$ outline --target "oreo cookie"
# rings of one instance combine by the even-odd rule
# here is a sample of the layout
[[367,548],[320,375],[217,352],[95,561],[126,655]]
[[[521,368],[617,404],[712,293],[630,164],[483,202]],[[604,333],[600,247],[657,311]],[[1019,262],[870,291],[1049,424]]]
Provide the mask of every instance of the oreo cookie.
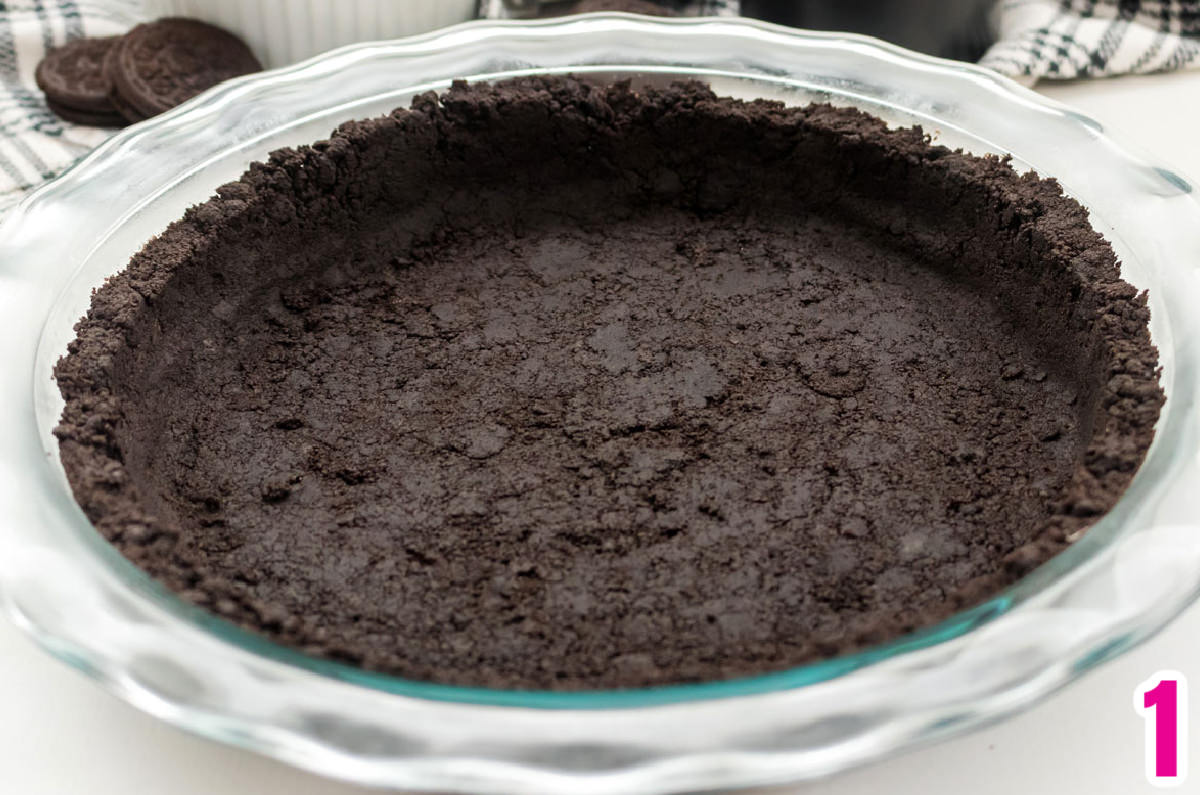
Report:
[[140,112],[122,97],[117,89],[111,77],[116,72],[116,56],[119,51],[119,46],[113,46],[108,52],[104,61],[103,68],[106,74],[110,88],[108,98],[111,108],[129,123],[135,123],[147,119],[148,115]]
[[118,114],[125,119],[127,123],[136,123],[150,117],[145,114],[143,114],[123,99],[118,92],[114,91],[110,98],[111,103]]
[[54,114],[63,120],[75,124],[95,127],[118,128],[126,126],[129,122],[125,117],[116,112],[94,111],[82,110],[63,105],[47,98],[47,106]]
[[136,26],[119,41],[107,62],[106,77],[111,80],[120,101],[138,114],[148,117],[164,112],[229,78],[261,70],[262,66],[246,45],[231,33],[203,22],[184,18],[168,18]]
[[35,79],[38,86],[45,94],[48,100],[57,106],[100,113],[114,113],[107,97],[113,88],[104,71],[104,61],[117,41],[117,37],[75,39],[62,46],[49,51],[36,68]]
[[224,30],[193,19],[168,18],[137,26],[121,37],[79,38],[47,53],[34,73],[51,111],[66,121],[94,126],[119,127],[162,113],[228,78],[260,70],[261,64],[241,40]]
[[112,54],[118,39],[115,37],[77,39],[48,52],[35,69],[35,81],[45,95],[49,109],[59,117],[71,123],[104,127],[120,127],[126,125],[126,120],[111,103],[110,98],[113,88],[104,68],[105,59]]

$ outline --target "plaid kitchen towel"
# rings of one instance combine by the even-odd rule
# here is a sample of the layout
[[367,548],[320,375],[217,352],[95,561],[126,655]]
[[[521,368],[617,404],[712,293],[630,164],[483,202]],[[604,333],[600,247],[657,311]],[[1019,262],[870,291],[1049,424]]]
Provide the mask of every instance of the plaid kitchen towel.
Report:
[[[1033,78],[1073,78],[1169,70],[1200,65],[1200,0],[1000,0],[996,10],[998,41],[987,53],[981,63],[1005,74]],[[76,37],[119,34],[148,16],[141,0],[0,0],[0,215],[30,189],[51,178],[103,141],[111,132],[65,123],[49,112],[32,74],[46,50]],[[689,15],[737,15],[738,0],[674,0]],[[480,16],[504,17],[502,0],[480,0]]]
[[1030,78],[1079,78],[1165,71],[1200,65],[1200,0],[1027,0],[1002,0],[997,9],[996,43],[986,53],[980,63],[1002,73]]

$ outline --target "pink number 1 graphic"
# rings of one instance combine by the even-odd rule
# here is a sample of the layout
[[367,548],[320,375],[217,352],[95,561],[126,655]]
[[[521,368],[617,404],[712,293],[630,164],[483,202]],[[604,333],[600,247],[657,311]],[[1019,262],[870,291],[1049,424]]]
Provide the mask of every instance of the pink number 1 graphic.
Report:
[[1160,671],[1140,685],[1134,693],[1134,708],[1146,721],[1146,775],[1151,784],[1162,787],[1179,786],[1185,781],[1187,772],[1187,726],[1188,708],[1186,679],[1181,673],[1174,671]]

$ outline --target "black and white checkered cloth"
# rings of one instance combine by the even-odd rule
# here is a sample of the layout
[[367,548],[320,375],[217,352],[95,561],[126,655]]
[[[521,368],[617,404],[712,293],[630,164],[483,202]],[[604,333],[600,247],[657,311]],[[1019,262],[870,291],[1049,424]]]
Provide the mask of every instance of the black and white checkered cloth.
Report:
[[[997,42],[984,56],[982,64],[1005,74],[1031,78],[1072,78],[1161,71],[1200,66],[1200,0],[998,0],[996,19]],[[104,140],[111,132],[65,123],[50,113],[34,82],[33,71],[47,49],[79,36],[117,35],[148,16],[144,0],[0,0],[0,215],[30,189],[51,178]],[[679,0],[688,15],[736,16],[739,0]],[[501,0],[480,0],[480,16],[495,18],[506,16]]]
[[1200,0],[1037,0],[1002,0],[997,10],[996,42],[981,60],[982,64],[1004,74],[1034,78],[1082,78],[1165,71],[1200,65]]

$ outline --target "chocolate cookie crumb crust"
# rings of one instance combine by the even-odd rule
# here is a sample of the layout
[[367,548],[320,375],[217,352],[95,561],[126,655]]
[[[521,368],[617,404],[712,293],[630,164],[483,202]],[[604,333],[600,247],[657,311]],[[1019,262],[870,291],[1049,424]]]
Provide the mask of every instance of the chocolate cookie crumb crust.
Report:
[[591,689],[705,681],[779,670],[892,639],[987,598],[1063,549],[1119,499],[1148,449],[1163,400],[1145,296],[1121,279],[1113,251],[1054,181],[1016,173],[1005,161],[952,152],[854,109],[720,99],[698,83],[643,90],[552,77],[426,93],[385,118],[343,124],[328,141],[275,152],[154,239],[99,290],[55,374],[67,403],[57,434],[73,493],[98,530],[137,565],[189,601],[302,652],[418,680],[502,688]]

